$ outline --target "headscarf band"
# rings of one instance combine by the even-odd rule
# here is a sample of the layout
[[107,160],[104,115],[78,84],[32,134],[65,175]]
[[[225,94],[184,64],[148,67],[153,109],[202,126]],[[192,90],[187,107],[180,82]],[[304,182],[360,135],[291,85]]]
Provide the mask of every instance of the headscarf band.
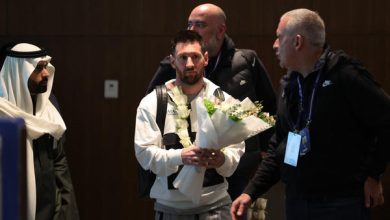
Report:
[[15,51],[10,48],[8,48],[6,54],[7,52],[7,56],[21,58],[32,58],[43,57],[47,55],[47,53],[45,49],[41,48],[41,50],[35,51]]

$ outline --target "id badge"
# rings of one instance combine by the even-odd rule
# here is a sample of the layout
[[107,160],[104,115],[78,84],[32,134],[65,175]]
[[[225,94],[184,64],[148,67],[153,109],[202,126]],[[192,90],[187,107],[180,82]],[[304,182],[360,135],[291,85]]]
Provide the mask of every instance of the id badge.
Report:
[[300,149],[301,139],[301,135],[293,132],[289,132],[288,134],[288,138],[287,142],[285,155],[284,162],[285,163],[295,167],[297,166],[298,158]]
[[299,152],[300,156],[306,155],[310,150],[311,149],[310,140],[310,135],[308,127],[306,127],[300,131],[299,132],[300,136],[301,134],[301,141],[300,148]]

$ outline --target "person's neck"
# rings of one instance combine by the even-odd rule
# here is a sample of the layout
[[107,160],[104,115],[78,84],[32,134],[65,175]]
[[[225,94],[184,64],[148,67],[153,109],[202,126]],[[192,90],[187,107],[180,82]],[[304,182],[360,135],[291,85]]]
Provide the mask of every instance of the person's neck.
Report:
[[303,63],[299,71],[302,75],[304,78],[314,71],[316,63],[317,63],[321,56],[323,52],[323,50],[315,50],[308,54],[307,56],[303,57]]
[[211,59],[216,58],[217,58],[220,53],[222,49],[223,41],[221,41],[217,43],[217,47],[215,47],[215,49],[211,51],[208,51],[209,55],[209,56]]
[[32,101],[33,107],[33,115],[35,115],[36,108],[37,96],[36,94],[31,94]]
[[215,52],[209,53],[210,57],[210,59],[216,59],[218,56],[221,50],[221,49],[217,50],[213,51]]
[[203,88],[205,83],[204,83],[203,79],[200,79],[196,84],[192,85],[185,84],[178,80],[176,80],[175,85],[180,86],[184,94],[189,95],[195,95],[199,93]]

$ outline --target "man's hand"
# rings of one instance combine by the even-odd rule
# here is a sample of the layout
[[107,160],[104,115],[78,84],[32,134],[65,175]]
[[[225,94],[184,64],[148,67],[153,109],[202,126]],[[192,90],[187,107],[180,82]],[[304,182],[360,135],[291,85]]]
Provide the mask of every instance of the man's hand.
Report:
[[206,167],[207,169],[212,168],[217,168],[223,165],[225,161],[225,157],[224,153],[219,150],[203,149],[203,153],[202,158],[206,163]]
[[383,204],[384,203],[384,199],[383,192],[382,183],[371,177],[368,177],[365,182],[364,187],[365,200],[365,204],[366,208],[372,208]]
[[187,148],[183,148],[181,155],[183,163],[183,164],[188,165],[199,166],[207,168],[207,169],[212,168],[217,168],[221,166],[222,166],[225,161],[225,155],[219,150],[204,149],[193,145]]
[[206,162],[203,158],[203,150],[200,148],[196,146],[192,145],[192,146],[185,148],[182,149],[181,155],[183,164],[187,165],[200,166],[207,166],[207,160]]
[[246,216],[245,213],[250,205],[251,205],[252,201],[249,195],[244,193],[237,198],[236,198],[232,204],[230,211],[230,212],[232,219],[233,220],[239,220]]

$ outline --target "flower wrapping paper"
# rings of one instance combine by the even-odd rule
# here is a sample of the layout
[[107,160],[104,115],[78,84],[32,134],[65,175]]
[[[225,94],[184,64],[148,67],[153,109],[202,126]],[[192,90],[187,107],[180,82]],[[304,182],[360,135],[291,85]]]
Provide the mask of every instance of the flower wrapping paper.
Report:
[[[196,111],[198,127],[198,130],[194,144],[202,148],[214,149],[218,150],[232,144],[237,144],[271,127],[270,125],[259,118],[255,116],[249,116],[239,121],[234,121],[218,108],[210,117],[203,103],[203,99],[199,97],[196,101]],[[184,166],[175,180],[173,184],[179,191],[192,200],[193,203],[199,203],[202,192],[202,187],[206,168],[189,165],[184,165]],[[247,105],[254,105],[248,98],[241,102],[242,108],[250,107]],[[226,101],[235,102],[238,100],[232,99]]]

